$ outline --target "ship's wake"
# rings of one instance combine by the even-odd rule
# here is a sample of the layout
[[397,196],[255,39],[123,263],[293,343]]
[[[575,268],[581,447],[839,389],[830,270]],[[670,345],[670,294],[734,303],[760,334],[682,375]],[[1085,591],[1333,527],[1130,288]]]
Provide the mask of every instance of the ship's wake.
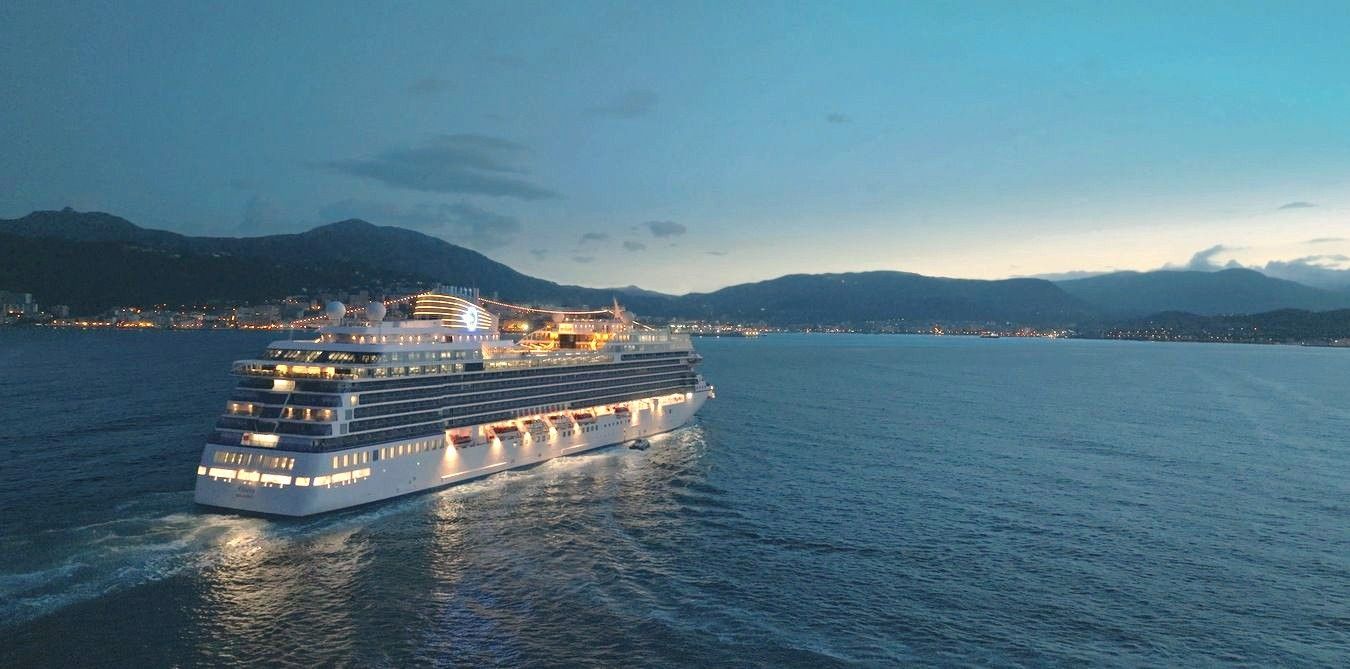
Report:
[[109,509],[110,518],[73,527],[49,529],[32,536],[6,538],[0,548],[7,562],[0,570],[0,628],[22,624],[63,608],[123,590],[212,568],[225,562],[281,551],[299,541],[347,535],[379,525],[383,519],[414,510],[441,507],[509,487],[543,484],[559,477],[585,475],[586,471],[617,460],[624,467],[653,462],[650,454],[687,445],[679,433],[697,429],[692,427],[653,438],[654,448],[648,453],[612,447],[581,455],[555,459],[534,468],[508,471],[434,492],[406,497],[354,509],[305,519],[272,519],[202,511],[193,506],[191,491],[151,494]]

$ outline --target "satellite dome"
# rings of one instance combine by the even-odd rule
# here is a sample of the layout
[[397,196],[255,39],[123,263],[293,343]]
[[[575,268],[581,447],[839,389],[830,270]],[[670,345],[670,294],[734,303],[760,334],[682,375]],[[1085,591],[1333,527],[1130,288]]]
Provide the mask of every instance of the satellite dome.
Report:
[[379,322],[383,320],[386,314],[386,307],[383,302],[377,301],[370,301],[365,309],[367,320],[371,322]]
[[325,313],[328,318],[335,323],[339,323],[346,312],[346,307],[341,301],[331,301],[326,306]]

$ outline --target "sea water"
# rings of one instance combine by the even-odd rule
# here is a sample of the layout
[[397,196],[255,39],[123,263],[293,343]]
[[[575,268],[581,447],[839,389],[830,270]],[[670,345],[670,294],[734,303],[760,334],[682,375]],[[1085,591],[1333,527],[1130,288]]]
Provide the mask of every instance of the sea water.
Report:
[[110,332],[10,328],[0,337],[0,666],[351,665],[713,666],[1080,665],[1346,665],[1350,660],[1350,350],[1261,346],[861,335],[796,335],[696,340],[717,395],[689,427],[655,439],[649,451],[612,448],[435,492],[313,518],[279,521],[203,512],[191,503],[199,450],[232,385],[229,361],[254,355],[274,336],[237,332]]

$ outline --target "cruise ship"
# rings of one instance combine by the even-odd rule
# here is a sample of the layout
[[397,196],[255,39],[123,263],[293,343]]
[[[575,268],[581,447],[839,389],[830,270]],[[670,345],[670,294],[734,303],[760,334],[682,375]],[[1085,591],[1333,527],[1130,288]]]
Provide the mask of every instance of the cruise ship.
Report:
[[303,517],[438,488],[603,447],[638,440],[684,426],[715,391],[695,369],[701,360],[687,335],[639,326],[617,305],[604,313],[555,312],[549,325],[516,341],[499,336],[496,319],[474,290],[442,289],[412,297],[411,319],[385,321],[386,305],[374,301],[356,318],[340,303],[328,304],[327,321],[312,339],[274,341],[259,358],[235,361],[232,371],[240,379],[204,448],[196,471],[195,501],[201,505],[240,512]]

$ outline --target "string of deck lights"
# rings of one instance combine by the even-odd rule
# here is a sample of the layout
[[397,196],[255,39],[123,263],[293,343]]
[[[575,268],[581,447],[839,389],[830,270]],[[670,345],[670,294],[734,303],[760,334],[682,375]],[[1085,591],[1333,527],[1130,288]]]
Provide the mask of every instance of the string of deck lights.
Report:
[[[550,310],[511,304],[479,297],[479,301],[526,312],[568,315],[591,315],[613,313],[611,309],[588,310],[584,311]],[[654,327],[632,321],[634,325],[650,330],[654,330]]]
[[[512,304],[479,297],[479,301],[503,307],[526,312],[568,315],[592,315],[612,313],[610,309],[572,311],[566,310],[551,310]],[[435,294],[434,290],[420,293],[412,294],[397,298],[384,300],[383,304],[387,307],[409,301],[421,296]],[[292,327],[306,325],[327,320],[328,315],[321,315],[292,321]],[[345,310],[345,315],[365,310],[363,306],[348,306]],[[654,327],[633,321],[634,325],[653,331]]]
[[[423,295],[434,294],[433,290],[425,292],[407,295],[400,298],[388,299],[384,300],[383,304],[387,307],[414,299]],[[300,326],[323,321],[329,318],[326,314],[292,321],[292,326]],[[365,306],[346,306],[344,316],[349,315],[360,311],[364,311]]]
[[550,310],[511,304],[480,297],[479,300],[483,302],[517,310],[529,312],[568,315],[591,315],[607,313],[611,313],[611,309],[605,309],[581,311]]

